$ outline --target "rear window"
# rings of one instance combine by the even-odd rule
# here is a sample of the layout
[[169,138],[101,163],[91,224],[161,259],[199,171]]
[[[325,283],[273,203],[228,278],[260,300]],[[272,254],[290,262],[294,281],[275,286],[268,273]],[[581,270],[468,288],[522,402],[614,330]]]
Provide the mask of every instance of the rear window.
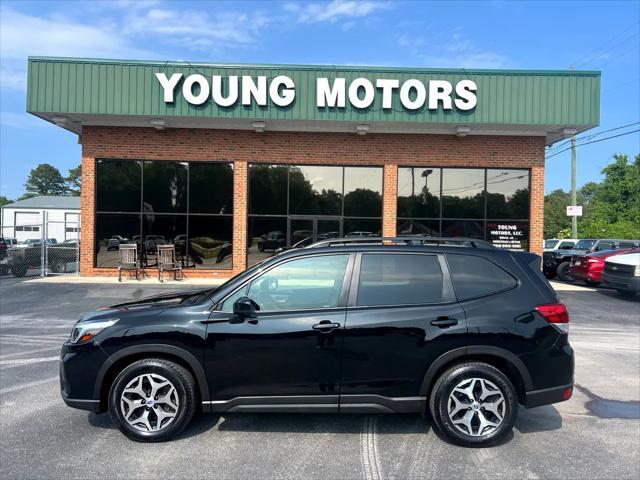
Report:
[[443,297],[443,276],[437,256],[433,255],[397,254],[363,254],[362,259],[357,300],[357,306],[399,305],[433,303],[441,302]]
[[460,300],[489,295],[515,287],[517,283],[516,279],[501,268],[485,258],[469,255],[448,254],[447,258],[457,296]]

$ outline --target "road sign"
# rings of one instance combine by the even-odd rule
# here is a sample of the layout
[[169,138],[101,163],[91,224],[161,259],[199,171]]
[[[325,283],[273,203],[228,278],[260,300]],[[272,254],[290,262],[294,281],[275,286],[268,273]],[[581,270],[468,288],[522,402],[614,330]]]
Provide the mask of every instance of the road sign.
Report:
[[566,209],[566,215],[569,216],[582,216],[582,206],[572,205],[574,206],[567,206]]

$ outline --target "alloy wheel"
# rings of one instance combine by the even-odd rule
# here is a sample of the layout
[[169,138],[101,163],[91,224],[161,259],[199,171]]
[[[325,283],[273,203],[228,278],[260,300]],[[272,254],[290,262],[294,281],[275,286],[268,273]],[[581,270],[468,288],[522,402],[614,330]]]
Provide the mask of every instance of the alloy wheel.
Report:
[[478,437],[488,436],[497,430],[503,422],[506,411],[506,404],[504,396],[498,387],[492,382],[483,378],[470,378],[459,382],[449,395],[447,412],[451,422],[457,430],[469,436]]
[[156,432],[164,429],[173,422],[179,411],[179,398],[175,386],[166,378],[157,374],[143,374],[135,377],[126,385],[120,397],[120,407],[122,415],[126,422],[134,428],[143,432]]

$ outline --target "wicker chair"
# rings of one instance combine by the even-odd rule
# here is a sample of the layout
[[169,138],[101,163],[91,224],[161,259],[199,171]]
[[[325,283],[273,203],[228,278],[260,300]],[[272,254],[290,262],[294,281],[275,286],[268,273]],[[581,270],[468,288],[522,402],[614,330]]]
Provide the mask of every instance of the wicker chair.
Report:
[[137,244],[120,244],[119,247],[118,276],[118,281],[121,282],[122,272],[124,270],[130,271],[135,270],[136,280],[139,280],[140,266],[140,262],[138,256]]
[[158,269],[158,277],[160,282],[164,282],[164,272],[167,271],[173,272],[173,276],[174,280],[178,280],[176,277],[179,271],[181,281],[183,277],[182,270],[182,265],[176,258],[175,245],[158,245],[157,250],[158,255],[157,259]]

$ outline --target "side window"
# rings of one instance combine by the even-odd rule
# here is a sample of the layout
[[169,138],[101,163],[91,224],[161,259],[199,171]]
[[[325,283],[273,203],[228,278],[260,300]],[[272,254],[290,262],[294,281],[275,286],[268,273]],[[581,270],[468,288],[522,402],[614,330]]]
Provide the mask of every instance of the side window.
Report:
[[561,242],[559,247],[557,248],[560,249],[571,249],[574,247],[575,243],[573,242]]
[[515,287],[518,283],[511,275],[490,261],[484,258],[470,255],[448,254],[447,259],[457,296],[461,300],[476,297],[488,295]]
[[620,242],[619,247],[621,249],[633,248],[635,247],[634,242]]
[[244,286],[231,295],[225,299],[221,310],[225,312],[233,312],[233,304],[240,298],[246,295],[248,285],[244,285]]
[[357,300],[357,306],[399,305],[433,303],[442,302],[443,294],[443,274],[437,256],[433,255],[381,254],[364,254],[362,258]]
[[607,250],[615,249],[615,246],[613,242],[601,242],[597,245],[596,250],[596,251],[600,251]]
[[251,282],[247,295],[260,306],[260,311],[279,311],[334,307],[338,305],[349,255],[327,255],[297,259],[280,265],[268,271]]

